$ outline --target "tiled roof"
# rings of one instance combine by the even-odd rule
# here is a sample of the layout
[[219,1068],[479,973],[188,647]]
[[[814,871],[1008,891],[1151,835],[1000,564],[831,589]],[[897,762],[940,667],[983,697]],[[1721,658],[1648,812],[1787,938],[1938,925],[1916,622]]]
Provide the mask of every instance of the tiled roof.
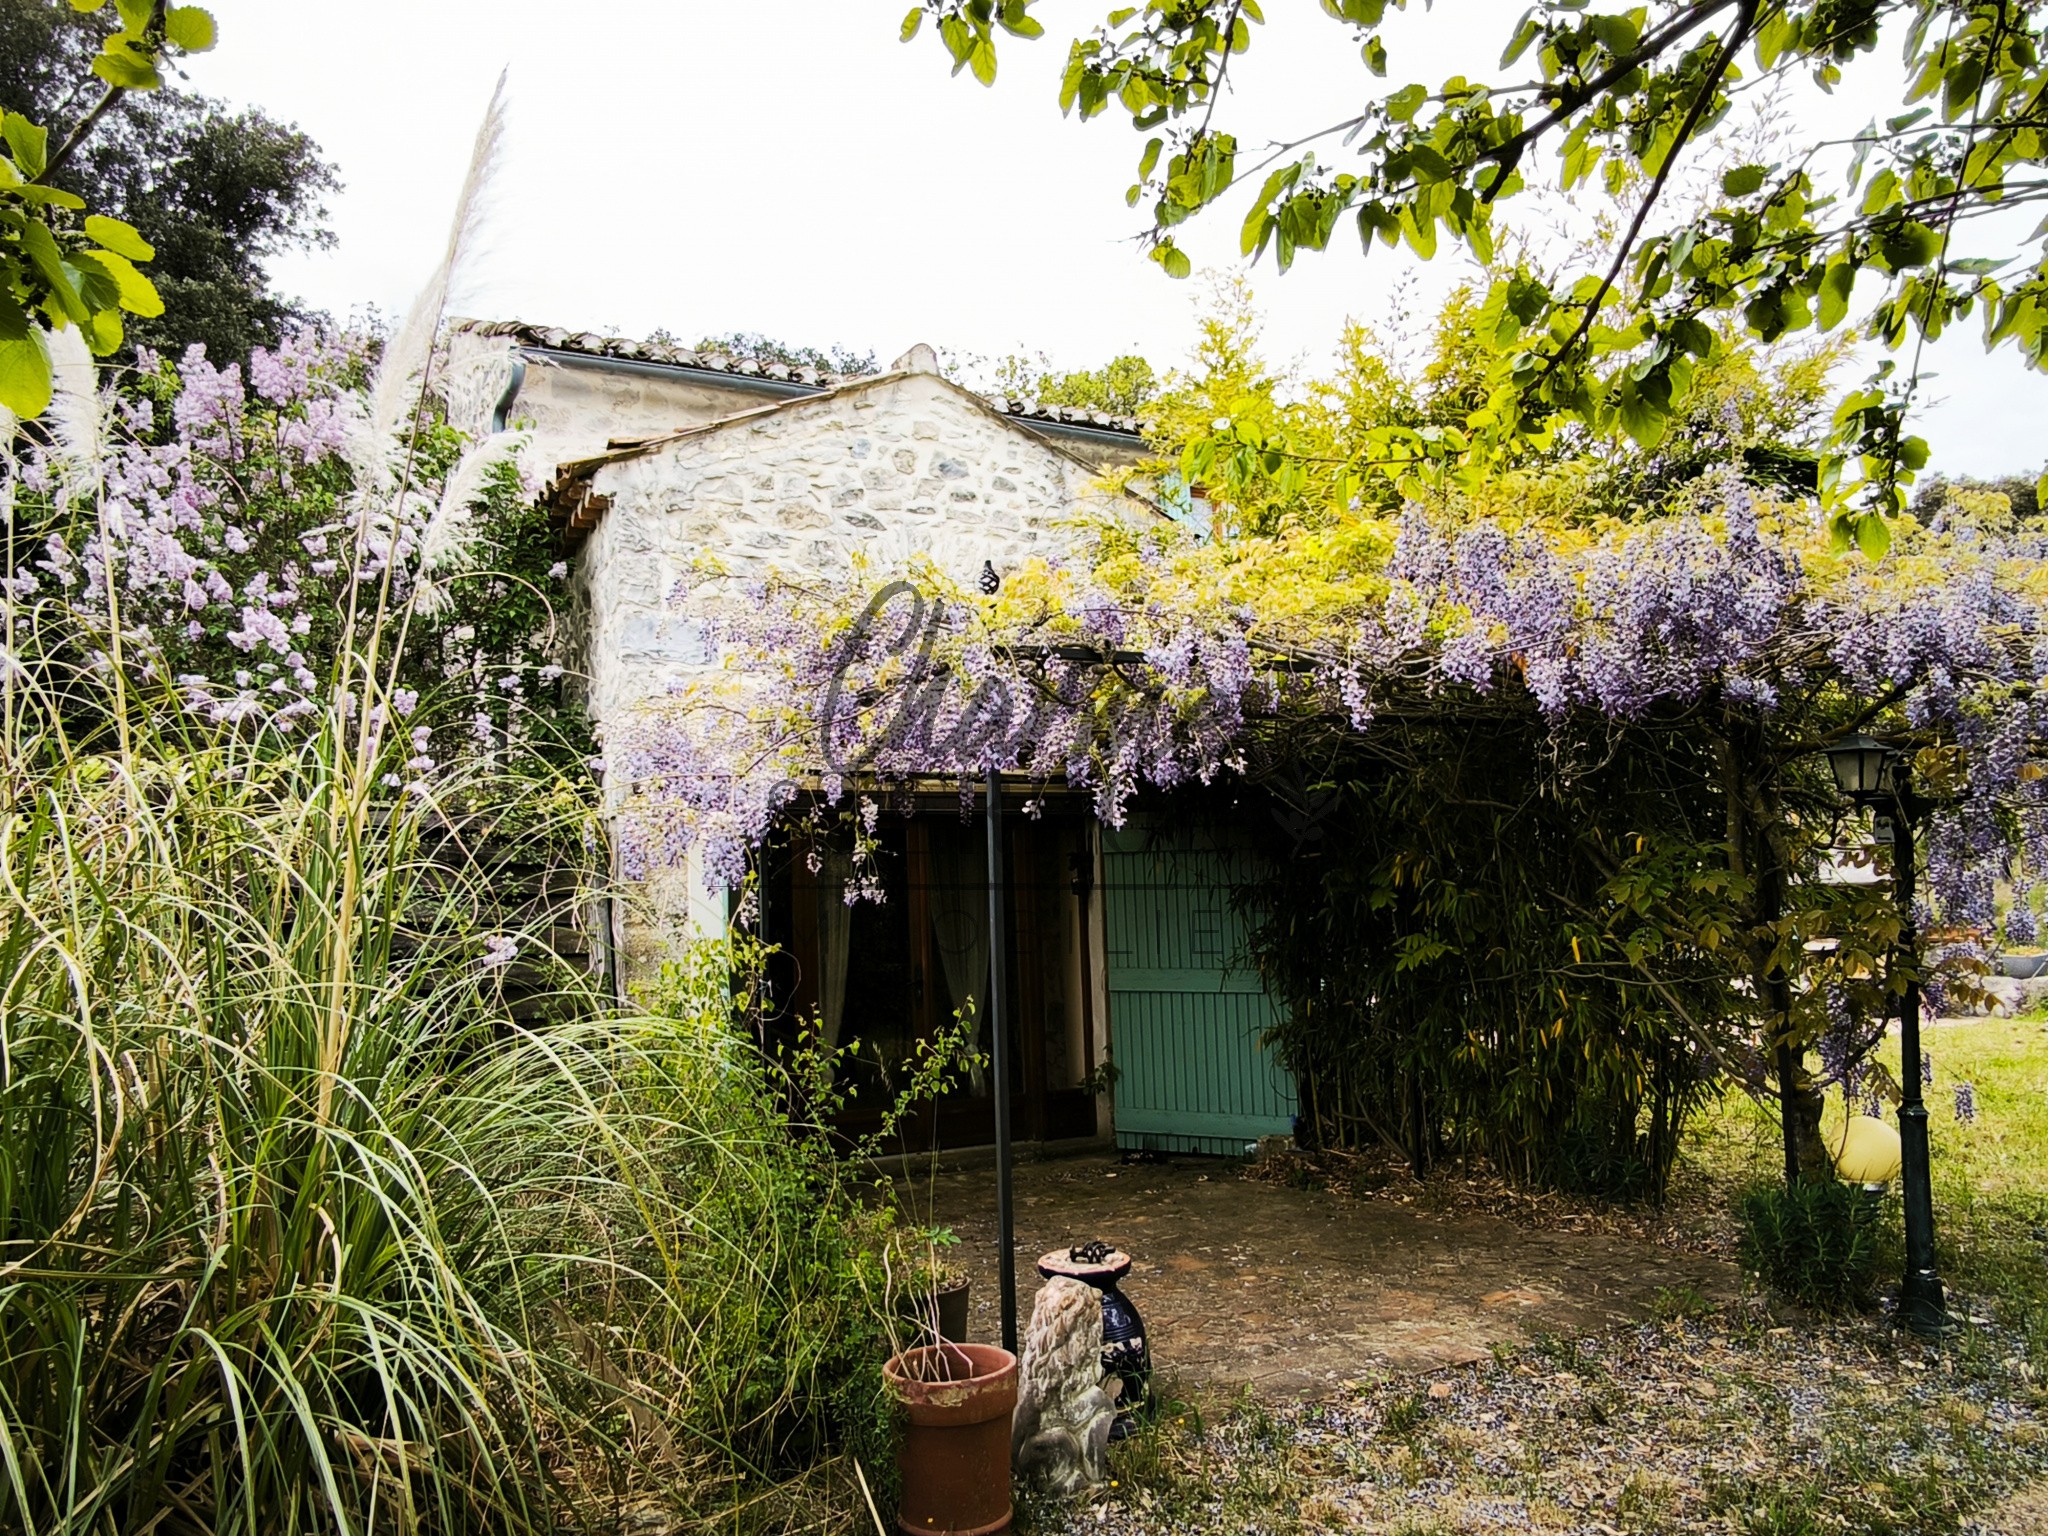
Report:
[[987,397],[991,406],[1000,412],[1025,419],[1065,425],[1086,427],[1138,436],[1142,435],[1143,425],[1138,418],[1087,409],[1016,400],[1000,396]]
[[[822,391],[852,381],[860,376],[737,359],[725,354],[705,352],[657,341],[643,341],[512,321],[461,320],[453,322],[455,328],[473,335],[510,338],[517,345],[585,355],[667,365],[781,382]],[[1026,421],[1081,428],[1136,437],[1143,435],[1140,420],[1111,413],[996,397],[985,397],[998,412]]]

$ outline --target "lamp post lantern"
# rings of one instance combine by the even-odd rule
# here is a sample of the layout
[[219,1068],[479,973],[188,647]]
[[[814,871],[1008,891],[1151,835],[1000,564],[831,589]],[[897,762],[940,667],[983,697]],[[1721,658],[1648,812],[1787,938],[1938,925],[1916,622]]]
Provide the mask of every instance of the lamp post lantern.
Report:
[[1855,733],[1826,748],[1838,789],[1854,804],[1888,815],[1891,822],[1896,901],[1901,924],[1893,961],[1905,979],[1899,994],[1901,1069],[1900,1137],[1906,1256],[1899,1303],[1899,1320],[1916,1334],[1935,1335],[1953,1326],[1945,1307],[1944,1286],[1936,1266],[1927,1110],[1922,1095],[1920,1030],[1921,994],[1917,966],[1915,822],[1930,804],[1912,786],[1910,768],[1901,752],[1868,736]]
[[1862,806],[1888,801],[1894,794],[1895,751],[1886,744],[1867,735],[1858,733],[1845,736],[1826,749],[1831,770],[1841,793],[1853,803]]

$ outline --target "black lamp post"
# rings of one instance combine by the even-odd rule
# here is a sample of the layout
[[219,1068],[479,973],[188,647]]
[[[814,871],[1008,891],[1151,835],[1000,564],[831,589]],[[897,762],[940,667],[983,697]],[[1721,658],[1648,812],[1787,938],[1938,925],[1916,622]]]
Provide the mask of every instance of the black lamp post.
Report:
[[1905,980],[1899,999],[1901,1034],[1901,1174],[1904,1205],[1906,1257],[1898,1310],[1903,1324],[1917,1334],[1935,1335],[1953,1326],[1945,1310],[1943,1283],[1936,1267],[1927,1110],[1922,1097],[1920,1029],[1921,992],[1917,974],[1917,935],[1914,916],[1916,869],[1915,822],[1929,803],[1912,789],[1910,767],[1900,751],[1867,735],[1851,734],[1826,749],[1838,788],[1852,803],[1888,815],[1892,823],[1896,901],[1902,922],[1893,965],[1903,965]]

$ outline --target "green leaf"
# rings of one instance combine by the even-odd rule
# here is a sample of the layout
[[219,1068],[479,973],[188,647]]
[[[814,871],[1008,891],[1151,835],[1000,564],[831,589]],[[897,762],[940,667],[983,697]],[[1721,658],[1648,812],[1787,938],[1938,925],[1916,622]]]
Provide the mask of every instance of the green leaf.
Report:
[[133,261],[148,261],[154,258],[155,250],[132,225],[120,220],[100,215],[89,215],[84,222],[84,232],[88,237],[107,250]]
[[15,161],[29,179],[40,177],[47,165],[47,130],[32,123],[19,112],[8,111],[0,122],[0,128]]
[[1730,197],[1742,197],[1752,194],[1762,186],[1767,172],[1764,166],[1751,164],[1738,167],[1726,173],[1722,179],[1722,192]]
[[81,252],[67,256],[65,267],[87,313],[86,319],[99,312],[117,309],[121,300],[119,282],[97,255]]
[[51,365],[42,329],[32,324],[13,298],[0,293],[0,404],[20,418],[34,418],[47,409],[51,395]]
[[1436,221],[1434,215],[1420,214],[1413,204],[1403,206],[1401,213],[1402,232],[1415,253],[1424,260],[1433,259],[1437,246]]
[[1387,98],[1385,105],[1390,117],[1396,122],[1409,122],[1428,98],[1428,90],[1419,83],[1411,83]]
[[967,23],[956,16],[947,15],[940,19],[940,35],[954,62],[953,74],[957,74],[966,64],[974,49],[975,41],[973,34]]
[[217,42],[217,26],[211,13],[199,6],[174,6],[167,11],[165,19],[165,37],[169,43],[187,53],[209,52]]
[[1875,214],[1896,203],[1904,201],[1896,172],[1888,167],[1880,170],[1872,179],[1865,191],[1861,211],[1866,215]]
[[164,314],[163,302],[153,283],[126,258],[113,252],[103,251],[79,254],[73,259],[80,263],[91,262],[104,271],[117,287],[119,308],[145,318],[153,318]]
[[997,57],[992,41],[986,38],[979,38],[975,43],[969,55],[969,64],[974,77],[985,86],[992,86],[997,76]]
[[49,228],[39,221],[31,220],[26,223],[21,236],[21,246],[64,313],[74,321],[84,320],[87,311],[64,267],[62,254]]
[[124,329],[119,310],[110,308],[93,312],[79,327],[91,354],[96,357],[107,357],[118,351],[124,338]]
[[1429,144],[1417,142],[1407,146],[1405,151],[1416,181],[1422,184],[1430,184],[1451,180],[1456,173],[1450,162]]
[[93,60],[92,72],[112,85],[125,89],[143,90],[154,89],[161,85],[161,77],[153,61],[144,53],[131,47],[119,36],[108,40],[105,49]]
[[1514,64],[1538,35],[1539,25],[1533,12],[1525,12],[1500,59],[1500,67],[1507,68]]
[[1170,241],[1162,241],[1152,249],[1151,258],[1160,265],[1171,278],[1183,279],[1191,275],[1192,265],[1189,257]]
[[1270,209],[1275,198],[1294,183],[1301,173],[1305,161],[1277,168],[1269,174],[1258,195],[1254,200],[1241,227],[1241,254],[1247,256],[1262,253],[1275,221]]
[[1925,265],[1933,260],[1940,247],[1941,239],[1936,231],[1923,223],[1908,220],[1888,226],[1878,233],[1879,250],[1887,265],[1894,270]]
[[9,190],[15,198],[40,206],[54,206],[74,210],[83,209],[86,205],[83,198],[66,190],[42,184],[24,184],[13,185]]
[[915,6],[906,14],[900,29],[899,38],[901,42],[908,43],[918,34],[925,13],[922,6]]
[[1640,37],[1638,26],[1633,16],[1608,14],[1590,17],[1588,24],[1594,36],[1608,52],[1618,58],[1623,58],[1634,52]]
[[1685,316],[1675,321],[1669,331],[1673,345],[1701,359],[1712,357],[1715,347],[1715,333],[1706,323],[1693,316]]
[[1462,232],[1473,253],[1483,265],[1489,265],[1493,262],[1495,247],[1488,213],[1483,207],[1477,215],[1466,222]]
[[1377,34],[1367,38],[1361,49],[1362,58],[1367,68],[1375,76],[1384,78],[1387,70],[1387,53],[1384,43]]
[[1874,512],[1867,512],[1855,517],[1853,524],[1853,534],[1857,545],[1863,554],[1872,561],[1880,560],[1888,552],[1892,541],[1890,530],[1884,516]]
[[1011,34],[1028,39],[1035,39],[1044,35],[1044,27],[1026,13],[1026,7],[1032,0],[1004,0],[998,16],[998,24]]
[[147,28],[155,9],[153,0],[113,0],[127,32],[139,35]]
[[1972,55],[1965,55],[1947,71],[1943,83],[1943,114],[1946,121],[1955,122],[1974,106],[1984,81],[1982,60]]
[[97,12],[104,7],[106,0],[69,0],[73,10],[88,14]]
[[1755,34],[1755,56],[1760,67],[1767,72],[1782,54],[1790,40],[1789,32],[1797,23],[1789,23],[1782,10],[1774,10],[1767,14]]
[[1855,269],[1845,260],[1837,256],[1828,266],[1822,275],[1819,292],[1819,326],[1822,331],[1831,330],[1846,317],[1855,281]]
[[1255,204],[1242,223],[1240,233],[1240,254],[1256,262],[1268,243],[1277,221],[1262,204]]

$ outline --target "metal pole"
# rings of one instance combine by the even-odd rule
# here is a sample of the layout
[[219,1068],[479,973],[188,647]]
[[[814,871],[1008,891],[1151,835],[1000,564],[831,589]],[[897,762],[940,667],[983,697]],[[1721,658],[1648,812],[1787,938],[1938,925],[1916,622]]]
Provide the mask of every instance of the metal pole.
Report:
[[1906,980],[1900,997],[1902,1102],[1899,1110],[1906,1255],[1899,1307],[1900,1320],[1915,1334],[1936,1335],[1953,1326],[1945,1310],[1944,1287],[1936,1266],[1928,1117],[1922,1094],[1920,1028],[1921,992],[1917,974],[1917,937],[1914,913],[1916,892],[1914,818],[1918,805],[1908,784],[1898,788],[1894,835],[1896,898],[1901,918],[1898,952],[1906,967]]
[[1018,1348],[1016,1279],[1012,1191],[1009,1055],[1006,1013],[1007,969],[1000,791],[997,771],[991,766],[986,773],[987,860],[989,881],[990,980],[988,1013],[992,1047],[999,1243],[999,1282],[1003,1348],[1015,1354]]

